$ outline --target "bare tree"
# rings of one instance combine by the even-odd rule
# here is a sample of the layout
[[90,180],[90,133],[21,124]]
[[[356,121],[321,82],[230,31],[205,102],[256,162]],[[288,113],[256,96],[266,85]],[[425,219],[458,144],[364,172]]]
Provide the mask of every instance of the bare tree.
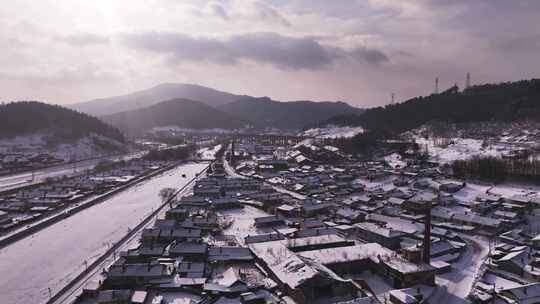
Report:
[[[167,201],[173,197],[176,191],[174,188],[162,188],[159,193],[159,197],[161,198],[162,202],[166,202]],[[172,208],[172,201],[171,199],[170,207]]]

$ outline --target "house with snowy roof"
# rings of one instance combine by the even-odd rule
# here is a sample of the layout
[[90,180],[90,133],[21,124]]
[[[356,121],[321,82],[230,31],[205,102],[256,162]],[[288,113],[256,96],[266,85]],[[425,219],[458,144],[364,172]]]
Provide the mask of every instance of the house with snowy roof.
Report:
[[106,274],[106,279],[103,285],[110,287],[118,287],[123,288],[146,284],[153,280],[172,276],[173,270],[170,265],[165,265],[157,263],[133,264],[127,264],[112,265],[108,270]]
[[288,249],[283,241],[273,241],[275,242],[258,243],[249,245],[258,262],[285,293],[293,299],[299,304],[348,301],[358,297],[363,297],[365,294],[361,287],[352,280],[343,279],[328,268],[315,260],[303,258]]
[[376,243],[368,243],[354,246],[330,248],[317,250],[299,252],[299,256],[312,260],[316,260],[341,275],[358,273],[369,270],[381,276],[395,288],[403,288],[413,286],[418,284],[435,285],[435,268],[427,264],[415,263],[409,261],[400,256],[395,252]]
[[218,295],[222,294],[228,297],[240,296],[242,294],[257,286],[251,286],[246,280],[242,279],[240,274],[236,272],[233,268],[228,268],[228,269],[210,282],[204,283],[203,290],[213,295]]
[[500,292],[500,298],[507,303],[531,304],[536,303],[540,303],[540,283],[532,283],[526,285],[515,287],[505,289]]
[[180,243],[173,244],[169,250],[169,255],[172,257],[181,257],[185,260],[190,261],[201,262],[206,260],[207,255],[208,245],[205,243],[184,242]]
[[395,250],[400,248],[400,243],[402,238],[408,235],[408,234],[402,231],[384,227],[383,226],[368,222],[363,222],[354,224],[357,230],[357,235],[359,238],[368,242],[374,242],[379,244],[390,249],[394,249]]

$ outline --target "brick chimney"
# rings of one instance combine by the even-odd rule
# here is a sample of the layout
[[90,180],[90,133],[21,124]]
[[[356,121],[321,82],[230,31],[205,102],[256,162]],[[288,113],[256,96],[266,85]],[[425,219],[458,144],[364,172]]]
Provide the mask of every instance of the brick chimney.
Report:
[[425,207],[425,212],[424,223],[425,225],[424,230],[423,251],[423,262],[427,264],[431,263],[430,262],[430,258],[431,236],[431,213],[432,203],[430,202],[426,202]]

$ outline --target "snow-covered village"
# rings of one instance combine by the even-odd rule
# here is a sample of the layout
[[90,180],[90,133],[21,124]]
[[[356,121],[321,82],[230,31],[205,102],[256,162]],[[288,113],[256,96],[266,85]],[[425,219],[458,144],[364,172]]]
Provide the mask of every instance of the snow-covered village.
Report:
[[[447,141],[426,133],[426,127],[419,128],[415,134],[381,143],[368,155],[346,153],[335,144],[350,136],[351,129],[328,126],[295,135],[257,134],[166,134],[203,143],[208,147],[194,150],[190,160],[178,162],[133,159],[97,172],[62,179],[4,195],[0,202],[3,230],[0,260],[3,265],[16,262],[22,251],[48,243],[56,225],[76,221],[82,226],[48,254],[68,255],[62,265],[69,274],[45,267],[46,273],[21,273],[15,269],[7,271],[3,279],[5,284],[20,284],[11,277],[44,286],[31,292],[19,293],[14,285],[0,297],[7,302],[30,302],[99,304],[104,303],[325,303],[535,303],[540,301],[540,252],[540,186],[520,180],[491,181],[457,177],[447,162],[473,158],[495,150],[464,133]],[[510,155],[514,151],[536,151],[534,132],[522,129],[505,131],[504,138],[490,140],[500,154]],[[89,238],[77,233],[99,223],[100,212],[110,212],[113,217],[124,217],[132,212],[135,218],[103,224],[102,232]],[[80,243],[81,249],[71,253],[69,239]],[[107,205],[117,208],[124,204],[121,210],[99,211]],[[123,225],[124,233],[115,225]]]
[[393,0],[19,0],[0,4],[0,302],[6,304],[540,304],[540,0],[501,1]]

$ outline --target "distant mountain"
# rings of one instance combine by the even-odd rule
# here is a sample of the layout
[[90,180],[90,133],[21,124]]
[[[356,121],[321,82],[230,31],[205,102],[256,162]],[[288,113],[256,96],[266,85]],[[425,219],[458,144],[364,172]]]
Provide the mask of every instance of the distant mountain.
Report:
[[243,98],[225,105],[218,106],[217,108],[230,114],[242,117],[246,120],[253,122],[258,127],[271,127],[285,129],[300,129],[304,127],[340,114],[362,113],[362,109],[353,107],[343,102],[324,102],[302,101],[278,102],[266,97],[259,98],[251,97],[243,97]]
[[339,115],[326,120],[321,124],[327,124],[355,126],[362,126],[368,130],[375,130],[390,133],[398,133],[416,128],[427,122],[436,120],[460,123],[464,122],[533,120],[540,121],[540,79],[473,86],[460,92],[458,87],[453,87],[439,94],[414,98],[402,103],[369,109],[359,115]]
[[35,133],[50,133],[59,141],[72,141],[92,134],[99,135],[122,142],[124,141],[123,134],[118,130],[104,123],[97,118],[56,105],[32,101],[21,101],[0,105],[0,139],[8,139],[19,136],[31,135]]
[[93,115],[100,116],[147,107],[162,101],[180,98],[200,101],[213,107],[233,102],[244,96],[232,94],[201,86],[192,84],[170,83],[164,83],[148,89],[121,96],[97,99],[81,103],[70,105],[73,109]]
[[216,128],[229,129],[241,128],[248,123],[241,119],[200,102],[186,99],[175,99],[171,100],[163,101],[145,108],[117,113],[100,117],[105,121],[131,135],[137,136],[155,127],[176,126],[181,128],[198,129],[211,129]]

